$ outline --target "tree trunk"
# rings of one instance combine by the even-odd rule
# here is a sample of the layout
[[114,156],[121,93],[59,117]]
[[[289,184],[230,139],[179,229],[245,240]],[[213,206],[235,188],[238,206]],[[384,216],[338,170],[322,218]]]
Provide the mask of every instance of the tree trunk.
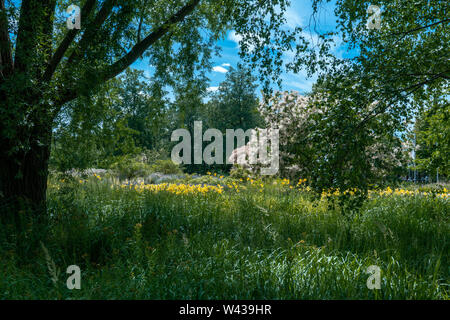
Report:
[[[46,219],[46,199],[48,168],[48,162],[50,153],[51,128],[48,124],[33,127],[29,141],[9,142],[2,139],[2,152],[0,158],[0,218],[11,223],[20,223],[22,214],[36,218],[35,222],[44,222]],[[19,151],[12,154],[7,152],[16,146],[23,144],[29,144],[29,149],[25,151]]]

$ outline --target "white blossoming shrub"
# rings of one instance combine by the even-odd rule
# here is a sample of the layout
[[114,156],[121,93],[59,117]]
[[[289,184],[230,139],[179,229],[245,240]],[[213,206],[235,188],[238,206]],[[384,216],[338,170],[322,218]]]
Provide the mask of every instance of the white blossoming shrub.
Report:
[[279,128],[280,140],[280,175],[294,178],[301,175],[306,168],[296,160],[291,147],[297,144],[302,138],[307,136],[308,132],[315,121],[311,115],[324,112],[321,110],[313,107],[310,103],[312,98],[300,94],[296,91],[286,91],[282,92],[277,92],[272,96],[267,98],[260,103],[259,110],[263,115],[268,127]]
[[[388,173],[393,172],[393,168],[399,168],[404,167],[407,153],[400,140],[389,129],[391,120],[388,115],[381,115],[369,120],[361,129],[358,124],[363,123],[366,115],[371,113],[378,105],[377,101],[362,107],[350,99],[331,100],[330,96],[322,93],[308,96],[304,96],[295,91],[276,92],[272,97],[265,97],[259,105],[259,111],[263,116],[267,127],[279,129],[280,153],[280,166],[279,175],[293,179],[307,178],[319,189],[323,188],[349,186],[358,186],[386,178]],[[248,160],[250,155],[259,151],[248,144],[242,147],[235,149],[229,159],[253,172],[257,172],[259,166],[250,164]]]
[[388,130],[391,126],[389,117],[381,115],[368,121],[366,125],[359,130],[358,125],[364,121],[367,114],[371,114],[378,104],[378,100],[362,107],[350,99],[332,100],[328,94],[318,93],[308,96],[304,96],[295,91],[276,92],[261,103],[259,109],[269,127],[278,128],[280,133],[280,174],[292,178],[307,177],[316,181],[323,180],[318,185],[325,186],[332,186],[336,184],[358,184],[354,182],[340,182],[336,180],[349,180],[350,173],[343,177],[340,173],[352,171],[357,175],[368,175],[366,180],[383,179],[394,169],[404,166],[407,152],[399,139]]

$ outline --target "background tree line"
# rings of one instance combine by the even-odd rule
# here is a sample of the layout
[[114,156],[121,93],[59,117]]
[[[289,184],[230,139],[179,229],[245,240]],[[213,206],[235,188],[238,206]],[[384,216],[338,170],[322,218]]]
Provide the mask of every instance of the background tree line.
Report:
[[[73,101],[64,109],[56,123],[54,129],[50,166],[55,170],[62,172],[72,169],[107,168],[124,157],[130,160],[146,153],[149,162],[158,159],[170,159],[170,152],[175,142],[171,142],[171,135],[174,130],[181,128],[188,129],[193,137],[194,133],[194,121],[203,121],[203,132],[209,128],[216,128],[224,134],[224,147],[225,145],[225,129],[250,129],[264,126],[264,122],[258,110],[259,100],[256,91],[256,80],[247,67],[239,65],[236,70],[231,67],[224,80],[215,92],[207,92],[207,79],[193,79],[177,84],[173,91],[173,99],[169,99],[169,92],[165,91],[155,80],[145,76],[143,71],[129,69],[121,76],[105,84],[98,93],[90,97],[81,97]],[[211,170],[229,171],[230,165],[192,165],[184,165],[185,172],[204,173]]]

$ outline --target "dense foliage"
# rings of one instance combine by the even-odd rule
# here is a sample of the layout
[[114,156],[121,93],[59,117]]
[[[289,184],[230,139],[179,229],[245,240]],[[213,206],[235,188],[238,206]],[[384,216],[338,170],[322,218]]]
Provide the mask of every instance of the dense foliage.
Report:
[[[191,181],[170,185],[112,185],[111,179],[90,177],[81,181],[50,180],[49,208],[52,218],[43,243],[49,254],[40,246],[33,250],[26,241],[16,245],[11,227],[1,226],[0,233],[2,263],[0,267],[0,298],[67,299],[350,299],[448,299],[449,257],[448,191],[441,188],[418,190],[411,188],[374,190],[358,216],[349,221],[337,210],[330,210],[328,204],[335,196],[329,192],[316,201],[302,182],[277,179],[269,181],[219,179],[225,187],[192,186]],[[76,264],[82,269],[81,290],[68,290],[65,285],[67,264]],[[366,285],[369,275],[365,273],[369,265],[378,265],[382,271],[381,290],[369,290]],[[30,224],[25,232],[29,237],[36,225]],[[49,268],[48,262],[54,261],[55,268]]]
[[[449,169],[450,123],[449,119],[450,39],[449,1],[334,0],[335,25],[329,31],[315,24],[327,0],[311,0],[312,12],[309,25],[286,26],[290,0],[81,0],[81,29],[67,29],[65,12],[72,0],[0,0],[0,299],[147,298],[158,299],[449,299]],[[173,130],[185,128],[194,136],[194,122],[203,122],[202,133],[211,127],[219,130],[265,128],[280,129],[280,167],[276,176],[259,176],[260,165],[200,164],[177,165],[170,160]],[[238,41],[240,61],[229,69],[219,87],[210,87],[208,73],[221,49],[216,45],[232,31]],[[310,92],[282,91],[281,78],[289,72],[304,72],[317,78]],[[82,268],[82,290],[68,290],[64,284],[65,267],[75,264]],[[368,290],[366,269],[373,264],[382,268],[381,290]],[[367,27],[373,22],[369,5],[382,9],[378,28]],[[130,68],[137,60],[151,64],[146,72]],[[248,145],[234,151],[233,155],[255,151]],[[424,185],[401,182],[407,180],[440,183]],[[346,51],[342,56],[332,49],[336,43]]]
[[445,102],[441,105],[437,104],[433,104],[427,108],[424,108],[417,118],[414,129],[417,147],[417,154],[416,165],[421,169],[431,175],[440,175],[444,177],[448,177],[450,173],[450,160],[448,155],[450,154],[450,104]]

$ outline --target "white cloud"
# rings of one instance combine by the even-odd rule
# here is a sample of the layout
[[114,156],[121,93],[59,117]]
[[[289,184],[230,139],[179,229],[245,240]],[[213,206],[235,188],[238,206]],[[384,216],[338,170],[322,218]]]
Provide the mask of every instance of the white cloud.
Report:
[[229,63],[223,63],[222,66],[225,67],[229,67],[232,65]]
[[236,44],[240,44],[238,43],[243,39],[242,35],[238,34],[234,31],[231,31],[228,37],[228,39],[236,43]]
[[308,79],[303,80],[305,81],[296,82],[292,82],[288,84],[291,85],[291,86],[299,89],[304,92],[306,92],[311,91],[314,80]]
[[309,41],[311,45],[316,46],[318,46],[322,41],[317,33],[308,31],[302,31],[301,35],[308,41]]
[[206,90],[209,92],[214,92],[218,90],[220,88],[216,86],[211,86],[213,87],[208,87]]
[[292,29],[295,29],[295,27],[299,27],[303,25],[303,21],[299,14],[293,8],[289,8],[285,13],[286,23],[287,26]]
[[[236,43],[237,45],[236,47],[238,48],[239,47],[239,43],[243,38],[243,36],[242,35],[235,32],[236,31],[231,31],[228,37],[228,40],[230,40]],[[247,39],[246,43],[248,47],[248,51],[250,52],[254,51],[255,47],[251,40]],[[261,42],[261,39],[260,40]]]
[[295,58],[296,52],[295,50],[287,50],[283,52],[283,58],[285,61],[289,61],[289,62],[293,60]]
[[315,74],[310,77],[307,77],[307,73],[306,70],[302,69],[297,73],[296,74],[292,73],[287,73],[284,75],[282,75],[283,82],[285,83],[287,89],[292,90],[292,89],[300,91],[303,94],[311,91],[313,85],[317,80],[317,75]]
[[212,68],[212,71],[222,73],[227,73],[228,71],[228,70],[220,66],[216,66]]

